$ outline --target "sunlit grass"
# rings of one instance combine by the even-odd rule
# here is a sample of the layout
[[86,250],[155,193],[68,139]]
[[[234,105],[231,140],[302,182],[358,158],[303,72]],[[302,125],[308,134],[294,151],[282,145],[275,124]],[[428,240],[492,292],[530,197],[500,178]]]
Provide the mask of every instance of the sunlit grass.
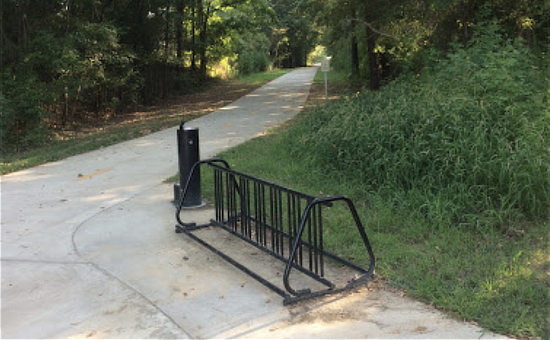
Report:
[[274,69],[272,70],[263,72],[255,73],[238,77],[237,80],[241,82],[248,83],[253,83],[262,84],[269,81],[273,80],[293,70],[291,69]]
[[[349,75],[347,72],[331,69],[327,74],[327,82],[335,82],[343,85],[345,84],[349,84]],[[319,70],[316,74],[314,79],[314,83],[324,84],[324,72],[321,72],[320,69]]]

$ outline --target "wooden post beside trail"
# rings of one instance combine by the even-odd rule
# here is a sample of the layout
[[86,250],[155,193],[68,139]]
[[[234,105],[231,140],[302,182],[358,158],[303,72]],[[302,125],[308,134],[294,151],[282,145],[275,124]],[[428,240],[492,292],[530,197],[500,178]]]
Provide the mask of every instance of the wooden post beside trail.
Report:
[[327,57],[321,61],[321,70],[324,74],[325,94],[325,99],[328,100],[328,91],[327,72],[331,71],[330,70],[330,63],[331,57]]

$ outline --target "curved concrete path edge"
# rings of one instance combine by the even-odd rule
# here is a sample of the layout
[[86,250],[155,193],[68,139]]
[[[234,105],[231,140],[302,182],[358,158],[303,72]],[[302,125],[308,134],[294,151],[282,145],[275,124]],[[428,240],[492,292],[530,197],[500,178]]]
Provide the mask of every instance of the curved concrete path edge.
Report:
[[[161,181],[174,174],[177,168],[175,127],[141,138],[1,177],[2,222],[1,257],[2,273],[1,334],[3,338],[49,338],[72,337],[121,338],[156,338],[269,337],[348,338],[378,337],[393,338],[459,338],[500,337],[471,325],[457,322],[422,304],[385,291],[364,289],[347,296],[319,300],[288,308],[281,305],[279,297],[191,241],[173,233],[172,187]],[[305,102],[316,68],[302,68],[286,74],[216,112],[187,123],[200,129],[201,157],[206,158],[255,136],[295,115]],[[194,219],[206,218],[209,211],[205,209],[192,212]]]

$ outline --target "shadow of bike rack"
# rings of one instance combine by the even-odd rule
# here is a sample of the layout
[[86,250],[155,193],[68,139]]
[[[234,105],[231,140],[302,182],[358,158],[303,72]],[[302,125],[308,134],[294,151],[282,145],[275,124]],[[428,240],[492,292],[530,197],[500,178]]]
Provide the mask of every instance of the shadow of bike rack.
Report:
[[[176,232],[185,234],[283,297],[285,305],[309,298],[340,292],[366,283],[373,273],[375,265],[375,258],[368,238],[352,201],[344,196],[315,197],[232,170],[227,162],[219,157],[196,162],[191,169],[176,209]],[[283,278],[284,290],[235,260],[192,232],[207,227],[218,227],[230,233],[272,256],[286,263]],[[323,207],[331,207],[336,202],[342,202],[346,204],[370,259],[368,270],[362,268],[325,250],[323,244]],[[191,179],[194,172],[205,166],[212,170],[214,182],[214,206],[215,216],[209,223],[197,225],[193,222],[183,222],[181,218],[183,204],[189,189]],[[325,277],[325,268],[326,258],[357,271],[361,275],[338,287]],[[298,270],[327,287],[316,291],[308,289],[295,290],[289,283],[289,278],[293,269]]]

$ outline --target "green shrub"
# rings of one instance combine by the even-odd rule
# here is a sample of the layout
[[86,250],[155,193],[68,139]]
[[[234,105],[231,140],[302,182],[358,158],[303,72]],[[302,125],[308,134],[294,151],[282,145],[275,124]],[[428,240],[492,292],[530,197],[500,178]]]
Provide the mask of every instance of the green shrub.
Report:
[[247,33],[237,38],[238,54],[236,62],[236,68],[240,76],[241,75],[246,75],[258,72],[265,72],[269,67],[271,62],[268,55],[269,51],[269,41],[264,33]]
[[548,216],[550,204],[550,114],[545,93],[545,80],[529,53],[521,44],[505,40],[493,24],[481,28],[466,48],[456,48],[448,57],[420,76],[403,76],[390,85],[377,92],[367,92],[320,108],[306,120],[302,141],[314,146],[312,154],[307,155],[312,161],[326,169],[357,179],[365,191],[377,191],[393,199],[396,205],[408,205],[420,215],[435,222],[504,224],[511,218]]
[[269,65],[269,59],[266,54],[256,51],[244,51],[237,57],[237,69],[240,75],[247,75],[253,73],[266,71]]
[[27,75],[21,74],[19,78],[12,76],[10,71],[6,70],[1,74],[2,78],[2,91],[0,91],[0,151],[5,152],[10,152],[19,151],[27,147],[37,145],[43,142],[48,138],[49,132],[44,120],[48,113],[43,108],[42,104],[44,100],[44,90],[32,75]]
[[[133,55],[121,47],[118,41],[118,32],[114,26],[102,24],[86,24],[80,26],[68,34],[60,36],[48,31],[37,31],[30,40],[27,48],[20,50],[20,61],[2,69],[2,109],[0,131],[3,152],[15,152],[43,142],[48,136],[47,123],[63,125],[70,119],[77,120],[85,117],[87,111],[103,111],[122,112],[126,107],[136,104],[143,79],[134,68]],[[49,123],[44,120],[45,116],[50,118]]]

